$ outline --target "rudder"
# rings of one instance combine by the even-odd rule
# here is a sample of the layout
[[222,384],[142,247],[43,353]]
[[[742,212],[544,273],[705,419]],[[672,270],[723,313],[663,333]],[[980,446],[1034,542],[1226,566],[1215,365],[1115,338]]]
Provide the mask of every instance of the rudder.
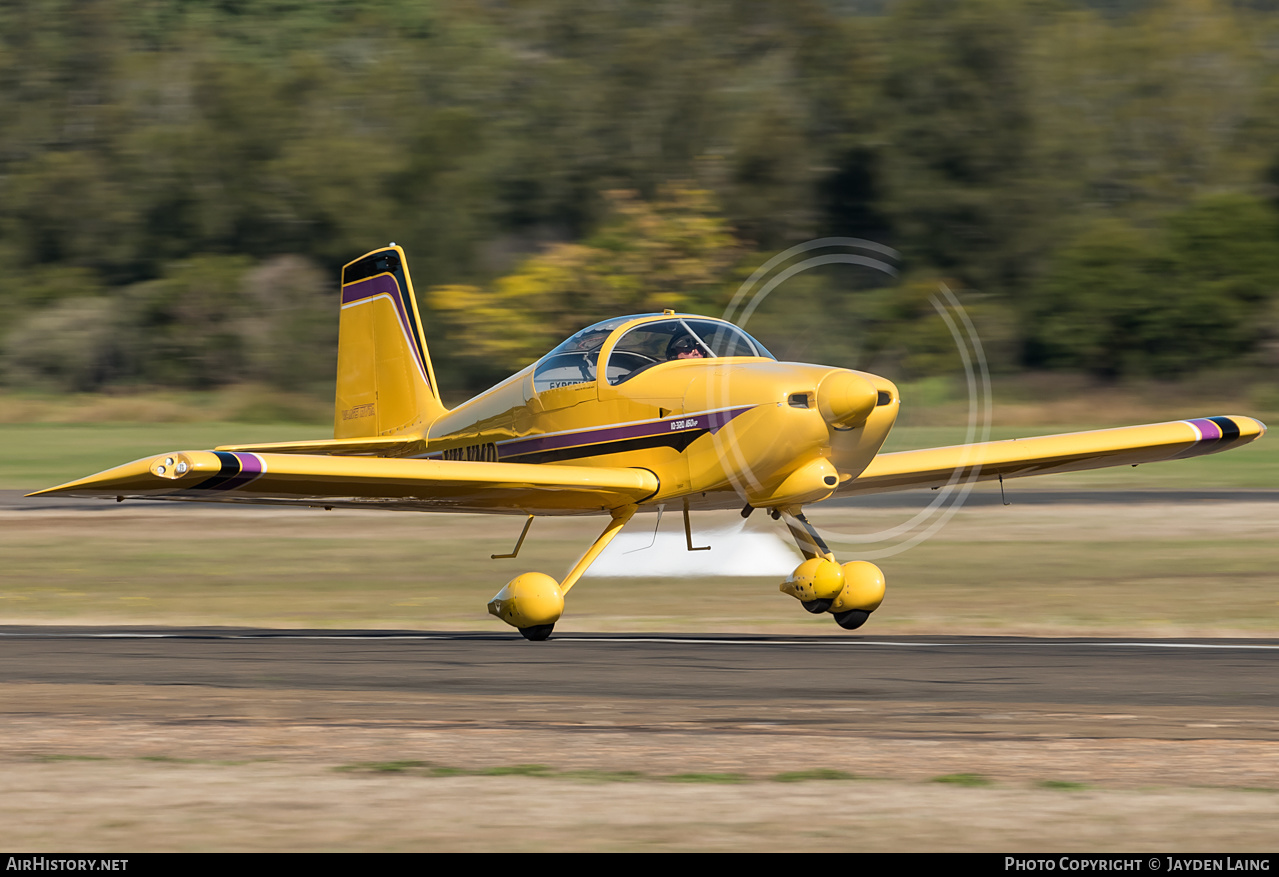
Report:
[[334,430],[337,439],[422,432],[446,410],[440,400],[403,249],[394,245],[370,252],[343,267],[342,272]]

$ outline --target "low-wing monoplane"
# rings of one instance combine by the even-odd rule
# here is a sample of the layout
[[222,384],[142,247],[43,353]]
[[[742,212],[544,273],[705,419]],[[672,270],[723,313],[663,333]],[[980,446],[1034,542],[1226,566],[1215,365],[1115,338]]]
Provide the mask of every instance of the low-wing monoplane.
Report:
[[830,613],[844,629],[858,629],[884,599],[884,575],[865,560],[839,564],[802,508],[830,498],[948,485],[957,479],[992,480],[1186,458],[1240,446],[1264,435],[1265,425],[1250,417],[1234,415],[894,453],[879,453],[902,404],[895,384],[879,376],[841,368],[777,361],[759,341],[728,321],[671,312],[617,317],[586,327],[518,373],[452,410],[441,402],[403,250],[393,245],[364,255],[342,269],[334,439],[225,447],[158,454],[32,495],[45,495],[527,515],[516,553],[535,515],[598,515],[610,518],[601,534],[562,580],[532,571],[510,581],[488,604],[489,611],[532,640],[545,640],[564,610],[564,597],[619,531],[640,509],[681,508],[687,534],[691,510],[740,508],[745,516],[759,508],[784,518],[804,558],[780,588],[813,613]]

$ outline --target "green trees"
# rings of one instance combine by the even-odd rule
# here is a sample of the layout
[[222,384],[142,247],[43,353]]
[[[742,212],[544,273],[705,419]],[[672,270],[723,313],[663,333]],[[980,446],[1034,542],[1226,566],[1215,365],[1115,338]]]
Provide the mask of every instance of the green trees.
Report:
[[[392,239],[407,248],[431,327],[451,340],[434,346],[437,369],[458,392],[473,391],[583,324],[620,312],[672,306],[708,309],[754,264],[797,242],[833,234],[863,236],[900,249],[907,277],[943,279],[998,319],[1003,367],[1073,368],[1110,378],[1195,370],[1228,348],[1239,361],[1260,362],[1277,339],[1274,193],[1279,12],[1216,0],[1173,0],[1107,6],[1081,0],[904,0],[858,3],[541,0],[496,6],[472,0],[190,4],[181,0],[35,0],[0,8],[0,381],[91,389],[122,382],[199,386],[250,379],[319,388],[332,379],[327,357],[274,352],[332,337],[340,264]],[[928,317],[919,285],[878,301],[861,286],[814,275],[793,287],[794,301],[817,302],[859,326],[838,333],[916,373],[951,369],[934,340],[908,351]],[[51,336],[81,337],[63,368]]]
[[583,242],[554,245],[521,263],[514,272],[500,278],[489,288],[460,284],[431,287],[426,302],[440,322],[435,325],[455,360],[464,364],[468,372],[495,380],[523,367],[577,330],[605,315],[657,312],[667,308],[697,312],[722,310],[727,272],[743,255],[740,246],[706,192],[693,188],[663,187],[653,202],[642,201],[633,191],[607,192],[610,209],[597,231]]
[[1157,230],[1149,233],[1114,219],[1099,219],[1058,252],[1041,282],[1034,303],[1031,359],[1045,365],[1066,367],[1108,378],[1131,376],[1170,377],[1201,369],[1248,364],[1274,332],[1273,308],[1279,294],[1279,218],[1267,203],[1238,194],[1207,197],[1166,218]]

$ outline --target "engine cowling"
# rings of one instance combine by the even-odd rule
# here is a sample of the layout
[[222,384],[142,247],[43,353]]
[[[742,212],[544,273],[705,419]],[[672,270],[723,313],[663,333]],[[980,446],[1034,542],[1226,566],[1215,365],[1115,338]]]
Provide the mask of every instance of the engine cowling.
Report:
[[749,494],[748,498],[751,505],[757,508],[800,505],[821,501],[829,497],[838,486],[840,476],[834,466],[825,457],[817,457],[794,470],[771,491]]

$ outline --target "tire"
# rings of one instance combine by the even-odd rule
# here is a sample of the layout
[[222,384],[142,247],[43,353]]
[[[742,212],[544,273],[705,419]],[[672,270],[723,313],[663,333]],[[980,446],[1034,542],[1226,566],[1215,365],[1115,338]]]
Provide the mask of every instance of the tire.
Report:
[[842,628],[846,630],[855,630],[859,628],[868,620],[870,613],[864,610],[855,610],[857,609],[834,614],[834,617],[837,624]]
[[554,624],[541,625],[524,628],[519,628],[519,632],[523,635],[526,640],[537,642],[544,641],[549,637],[554,628]]

